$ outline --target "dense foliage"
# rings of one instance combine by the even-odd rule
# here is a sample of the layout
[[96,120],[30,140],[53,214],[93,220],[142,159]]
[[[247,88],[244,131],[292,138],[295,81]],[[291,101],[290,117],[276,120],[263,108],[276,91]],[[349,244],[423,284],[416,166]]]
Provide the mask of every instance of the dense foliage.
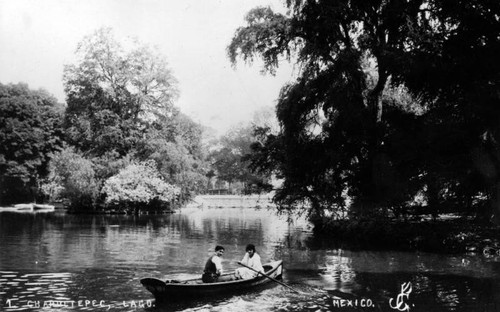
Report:
[[477,212],[484,217],[500,216],[500,101],[499,96],[500,63],[497,58],[500,52],[500,2],[490,0],[467,1],[445,0],[333,1],[288,0],[289,13],[283,15],[266,8],[255,8],[246,15],[247,26],[238,29],[228,49],[229,57],[234,64],[240,56],[245,62],[261,56],[266,71],[273,73],[283,57],[297,62],[300,73],[295,82],[283,87],[277,106],[277,116],[281,125],[281,133],[275,134],[260,128],[260,144],[254,146],[253,166],[264,172],[276,172],[285,181],[274,197],[282,209],[306,208],[312,219],[323,219],[327,215],[343,216],[347,208],[353,216],[406,211],[419,198],[433,215],[445,208],[449,211]]
[[99,196],[100,185],[95,172],[93,163],[75,151],[74,148],[66,148],[52,155],[50,166],[50,172],[45,182],[42,186],[43,191],[54,200],[67,199],[72,203],[72,208],[80,210],[90,210],[94,208],[98,200]]
[[102,192],[106,196],[105,203],[120,210],[159,210],[162,208],[169,208],[171,203],[180,192],[179,188],[165,182],[158,172],[154,161],[150,160],[142,163],[132,163],[121,170],[115,175],[106,180],[103,187]]
[[[174,104],[177,94],[176,81],[163,57],[156,50],[135,41],[125,45],[116,40],[111,29],[102,28],[82,40],[77,49],[77,61],[73,64],[65,66],[63,78],[67,100],[67,107],[64,118],[64,128],[69,148],[56,156],[51,164],[53,174],[44,187],[49,194],[55,194],[62,187],[73,208],[91,210],[107,209],[120,203],[130,207],[134,206],[133,213],[138,211],[130,198],[125,198],[125,192],[134,193],[121,183],[143,163],[156,173],[170,185],[180,188],[181,192],[171,192],[159,184],[154,192],[165,191],[169,202],[175,194],[177,204],[189,200],[201,185],[205,186],[204,159],[201,144],[201,126],[179,112]],[[163,198],[157,194],[136,199],[147,210],[151,205],[162,206]],[[76,162],[65,163],[59,160],[69,153],[74,154]],[[65,167],[69,164],[75,166],[73,174]],[[145,197],[153,202],[144,203]],[[142,182],[133,184],[140,188]],[[67,178],[65,172],[72,176]]]
[[255,130],[265,128],[271,131],[277,131],[277,123],[271,114],[269,108],[266,107],[256,112],[251,123],[246,125],[242,124],[230,128],[217,142],[209,155],[211,166],[214,171],[214,175],[218,182],[226,182],[231,192],[251,194],[267,192],[271,191],[273,187],[271,183],[272,174],[255,172],[252,168],[250,158],[252,151],[252,145],[259,144]]
[[144,138],[137,146],[136,156],[140,159],[151,159],[156,161],[160,173],[165,178],[167,182],[177,186],[181,189],[178,199],[181,203],[188,200],[205,189],[207,184],[205,174],[208,168],[205,151],[203,147],[202,136],[203,131],[200,125],[192,121],[190,118],[179,112],[175,111],[170,119],[163,124],[164,126],[157,125],[147,131]]
[[62,142],[62,131],[61,126],[62,106],[57,103],[56,99],[43,90],[36,91],[32,90],[25,84],[9,85],[0,84],[0,204],[10,204],[25,200],[34,201],[38,199],[38,187],[41,180],[47,173],[47,167],[49,160],[49,154],[61,148]]
[[[174,104],[178,93],[175,79],[163,57],[154,49],[135,41],[124,44],[116,40],[111,29],[103,28],[85,37],[77,46],[75,63],[65,66],[63,77],[67,107],[59,106],[53,98],[41,91],[30,91],[25,85],[1,86],[2,140],[0,160],[2,199],[14,203],[32,201],[37,193],[52,201],[61,200],[68,204],[73,211],[96,211],[117,210],[131,212],[172,208],[172,203],[181,204],[208,188],[208,180],[217,176],[220,184],[238,182],[242,192],[259,192],[269,187],[268,178],[250,172],[246,158],[253,140],[251,125],[228,133],[220,142],[222,149],[214,152],[208,160],[206,141],[202,141],[205,129],[177,109]],[[147,179],[158,181],[155,187],[148,184]],[[266,113],[260,115],[261,124],[266,122]]]
[[103,28],[84,38],[77,48],[78,62],[74,65],[66,65],[64,72],[64,83],[67,96],[66,125],[69,143],[77,147],[81,150],[99,156],[112,150],[123,156],[129,152],[142,136],[145,129],[153,122],[170,115],[174,109],[173,102],[177,93],[176,82],[162,57],[154,50],[142,45],[134,44],[129,50],[125,51],[122,45],[115,40],[111,29]]

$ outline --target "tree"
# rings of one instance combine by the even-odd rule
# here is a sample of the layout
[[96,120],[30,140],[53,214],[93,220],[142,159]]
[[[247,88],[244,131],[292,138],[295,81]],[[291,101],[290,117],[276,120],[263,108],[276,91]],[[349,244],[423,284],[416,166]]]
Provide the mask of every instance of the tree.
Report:
[[266,106],[258,110],[254,113],[251,124],[253,129],[264,128],[269,129],[270,133],[274,134],[278,134],[280,130],[280,126],[275,113],[274,107],[270,106]]
[[[287,3],[293,14],[290,18],[273,12],[267,8],[258,8],[250,11],[246,18],[249,27],[238,29],[229,48],[229,55],[234,64],[238,55],[249,61],[255,54],[263,57],[266,69],[272,72],[277,65],[280,54],[289,58],[294,49],[302,70],[301,75],[295,83],[284,87],[278,103],[277,114],[282,126],[281,144],[276,145],[284,149],[278,158],[286,162],[278,167],[285,179],[283,189],[277,193],[278,200],[289,205],[305,200],[311,204],[311,213],[323,215],[323,210],[335,205],[345,206],[346,194],[355,198],[360,210],[368,210],[380,201],[378,195],[376,158],[381,154],[382,106],[381,96],[388,79],[385,52],[392,46],[381,33],[399,31],[377,25],[379,15],[388,14],[394,8],[389,5],[377,7],[359,2],[336,1],[325,2],[297,1]],[[375,75],[369,76],[364,71],[363,64],[368,59],[376,64]],[[377,9],[388,12],[381,14],[377,13]]]
[[102,192],[106,196],[105,203],[109,205],[137,213],[138,209],[158,209],[164,207],[172,208],[168,205],[180,194],[180,188],[174,186],[165,182],[161,177],[156,168],[156,163],[152,160],[141,163],[132,163],[123,169],[117,174],[106,180]]
[[[253,172],[249,166],[250,164],[248,157],[251,152],[251,147],[255,140],[254,131],[254,125],[248,126],[237,126],[233,127],[224,135],[220,138],[220,148],[212,151],[210,155],[212,166],[217,171],[217,179],[228,182],[230,184],[237,182],[243,183],[243,192],[250,193],[257,193],[269,191],[271,187],[269,183],[271,177]],[[263,122],[263,125],[266,125],[267,119],[263,118],[261,114],[256,114],[253,122]]]
[[[500,151],[498,143],[500,139],[500,97],[498,93],[500,80],[500,66],[496,56],[500,51],[500,25],[499,21],[500,5],[497,1],[429,1],[424,4],[425,13],[422,19],[427,22],[414,29],[410,42],[412,49],[393,65],[394,79],[405,82],[410,91],[419,95],[431,107],[425,121],[436,131],[429,135],[433,143],[426,167],[431,176],[438,177],[443,187],[438,190],[459,205],[470,209],[472,202],[479,202],[479,212],[482,218],[488,219],[493,216],[496,222],[500,224]],[[486,198],[488,202],[477,199]]]
[[206,188],[206,176],[207,166],[205,160],[205,154],[202,147],[201,138],[202,128],[186,116],[180,113],[175,113],[167,124],[163,122],[164,126],[153,127],[148,130],[144,137],[137,146],[134,156],[141,160],[145,160],[150,159],[155,160],[158,165],[158,170],[167,182],[180,187],[180,192],[178,199],[180,203],[190,200],[193,196]]
[[52,155],[50,166],[50,172],[42,188],[48,195],[69,199],[71,208],[77,210],[94,210],[98,201],[99,193],[101,186],[99,181],[96,177],[92,162],[79,154],[71,147],[67,147]]
[[[277,106],[277,114],[282,130],[278,135],[261,132],[263,144],[256,150],[254,163],[264,169],[277,171],[286,181],[277,193],[276,200],[285,208],[300,207],[306,201],[311,216],[324,216],[326,210],[343,209],[350,198],[354,200],[352,207],[357,213],[366,214],[391,205],[401,205],[421,191],[432,193],[443,193],[472,180],[477,171],[468,160],[475,149],[495,167],[498,163],[498,91],[499,64],[494,57],[499,51],[498,2],[488,0],[476,1],[351,1],[286,1],[290,14],[283,15],[266,8],[255,8],[246,15],[247,26],[238,29],[227,51],[234,65],[239,57],[250,62],[257,56],[263,58],[265,71],[273,73],[282,57],[295,60],[299,64],[300,74],[295,82],[283,87]],[[411,106],[393,105],[394,91],[404,87],[415,101]],[[395,199],[390,187],[406,180],[405,195]],[[456,155],[448,165],[435,165],[437,159],[449,159],[450,154]],[[460,131],[448,131],[442,136],[437,131],[447,126],[459,127]],[[498,191],[498,173],[487,182]],[[495,201],[499,192],[483,189]],[[418,149],[416,155],[410,155],[414,148],[407,143],[416,142]],[[481,194],[477,188],[468,198]],[[409,124],[399,123],[397,118],[404,118]],[[402,155],[413,157],[413,163]]]
[[69,144],[75,147],[75,153],[92,162],[95,177],[101,187],[106,181],[132,162],[139,163],[156,160],[158,165],[157,169],[166,181],[181,188],[181,194],[175,199],[181,202],[190,198],[200,187],[206,185],[203,164],[204,156],[201,144],[201,128],[189,118],[181,113],[174,105],[174,101],[177,97],[176,81],[162,56],[155,50],[134,40],[128,45],[122,45],[114,37],[111,29],[103,28],[84,38],[78,46],[76,64],[66,66],[64,72],[64,82],[68,105],[65,117],[65,124]]
[[51,153],[61,148],[62,144],[62,131],[61,127],[62,117],[62,107],[53,96],[42,90],[35,91],[29,89],[28,85],[20,83],[16,85],[6,85],[0,84],[0,203],[9,204],[21,201],[36,201],[40,180],[47,175],[47,167]]
[[78,60],[76,64],[65,66],[63,78],[67,97],[66,125],[70,143],[95,155],[100,155],[108,151],[115,150],[122,156],[129,152],[141,137],[144,129],[152,122],[172,114],[174,109],[173,102],[177,96],[176,81],[162,56],[155,50],[136,41],[132,42],[132,47],[127,50],[115,40],[111,28],[101,28],[91,35],[84,38],[78,46],[77,52]]

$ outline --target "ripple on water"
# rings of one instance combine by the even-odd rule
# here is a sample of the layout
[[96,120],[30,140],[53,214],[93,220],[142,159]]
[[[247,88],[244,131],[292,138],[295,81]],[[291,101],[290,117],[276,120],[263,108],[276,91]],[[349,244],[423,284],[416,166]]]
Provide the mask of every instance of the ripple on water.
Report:
[[[72,283],[73,274],[69,273],[50,273],[22,274],[12,271],[6,272],[4,270],[0,276],[0,280],[2,285],[2,296],[4,296],[8,299],[20,301],[21,311],[25,305],[29,307],[28,302],[30,300],[38,300],[42,301],[47,299],[62,298],[70,298],[66,294],[68,293],[69,287]],[[10,308],[9,311],[13,311],[17,309]],[[0,304],[6,304],[4,302]],[[0,311],[2,306],[0,305]]]

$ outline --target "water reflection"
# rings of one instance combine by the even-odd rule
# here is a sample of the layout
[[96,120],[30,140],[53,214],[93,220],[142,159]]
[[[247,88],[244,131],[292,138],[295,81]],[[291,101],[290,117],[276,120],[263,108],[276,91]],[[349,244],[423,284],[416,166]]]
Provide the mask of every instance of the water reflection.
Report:
[[[338,249],[309,251],[310,257],[318,266],[318,271],[308,270],[302,271],[298,269],[292,271],[296,283],[306,284],[327,290],[331,296],[339,298],[356,299],[370,299],[380,308],[384,311],[391,311],[389,301],[392,297],[394,303],[404,283],[410,283],[412,288],[409,298],[408,303],[412,311],[497,311],[500,306],[500,272],[498,263],[489,261],[479,256],[451,256],[422,253],[398,252],[380,252],[358,251],[354,252]],[[320,259],[323,259],[323,267],[321,267]]]
[[[307,222],[300,220],[290,223],[265,209],[239,208],[185,208],[179,213],[163,216],[104,216],[68,215],[63,213],[23,214],[0,211],[0,310],[37,311],[49,302],[58,301],[66,303],[51,308],[60,311],[214,311],[306,311],[350,310],[346,307],[336,306],[334,300],[369,299],[376,305],[368,310],[394,311],[389,306],[389,299],[397,297],[403,283],[411,282],[412,290],[408,300],[412,311],[500,311],[500,268],[498,259],[479,255],[447,256],[422,253],[341,250],[319,241],[312,236]],[[144,277],[171,278],[175,279],[198,276],[206,259],[217,243],[225,246],[224,264],[225,270],[233,270],[243,255],[245,244],[254,242],[263,260],[283,259],[285,264],[284,282],[300,292],[295,293],[280,285],[274,285],[248,293],[222,296],[209,301],[203,300],[158,307],[147,307],[153,303],[152,295],[140,285],[139,280]]]

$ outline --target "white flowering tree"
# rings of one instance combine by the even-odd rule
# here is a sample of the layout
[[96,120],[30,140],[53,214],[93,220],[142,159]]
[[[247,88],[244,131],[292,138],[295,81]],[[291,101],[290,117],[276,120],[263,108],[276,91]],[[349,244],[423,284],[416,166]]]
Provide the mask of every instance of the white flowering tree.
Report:
[[140,210],[151,210],[169,207],[171,201],[175,199],[180,193],[180,188],[165,182],[156,169],[156,163],[153,159],[148,161],[131,164],[119,171],[119,173],[106,180],[103,187],[102,192],[105,196],[105,203],[110,206],[114,206],[122,210],[137,212]]

